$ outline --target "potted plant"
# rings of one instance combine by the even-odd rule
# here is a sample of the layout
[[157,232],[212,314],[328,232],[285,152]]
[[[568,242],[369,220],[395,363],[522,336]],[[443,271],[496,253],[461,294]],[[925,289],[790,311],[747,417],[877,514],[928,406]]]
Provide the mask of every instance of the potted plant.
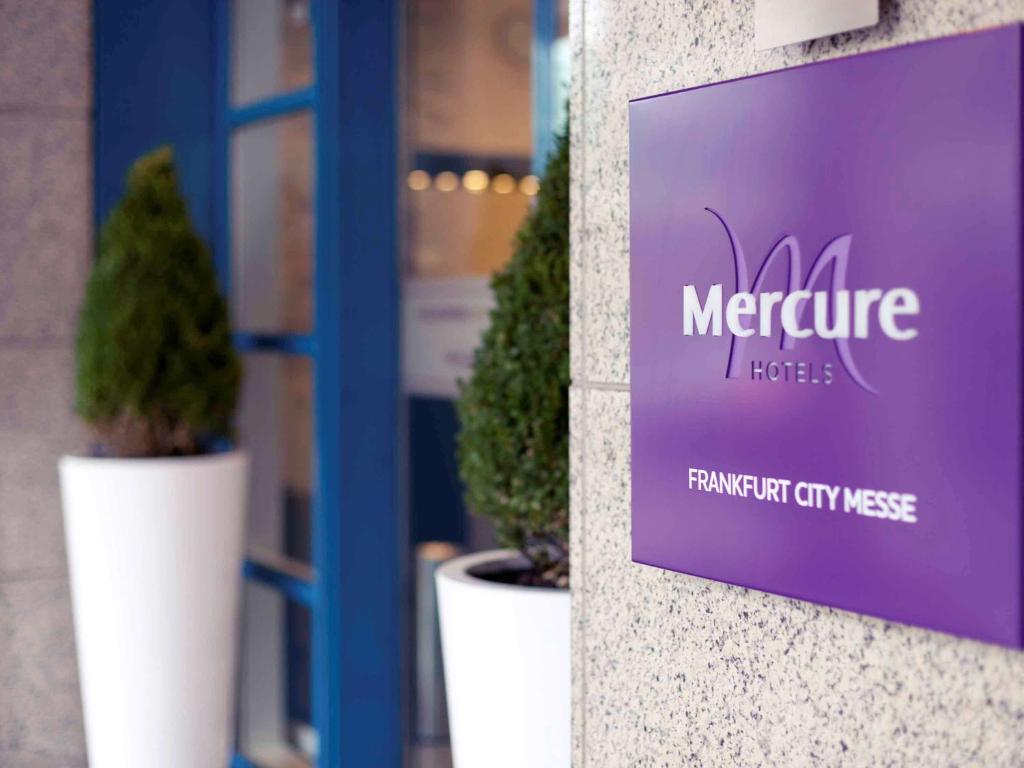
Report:
[[469,381],[460,386],[458,456],[468,507],[492,520],[503,549],[455,558],[438,569],[437,584],[452,750],[456,768],[520,766],[565,768],[570,762],[570,620],[568,540],[569,519],[568,486],[569,285],[568,262],[568,139],[563,135],[548,163],[536,204],[519,233],[516,250],[508,266],[491,281],[496,303]]
[[59,465],[89,765],[99,768],[167,767],[222,768],[229,761],[248,462],[242,452],[212,450],[230,436],[240,379],[240,365],[231,343],[228,315],[209,253],[193,229],[178,184],[171,151],[165,147],[139,159],[128,173],[126,193],[102,227],[98,256],[87,285],[77,333],[76,410],[98,436],[99,447],[92,456],[65,456]]

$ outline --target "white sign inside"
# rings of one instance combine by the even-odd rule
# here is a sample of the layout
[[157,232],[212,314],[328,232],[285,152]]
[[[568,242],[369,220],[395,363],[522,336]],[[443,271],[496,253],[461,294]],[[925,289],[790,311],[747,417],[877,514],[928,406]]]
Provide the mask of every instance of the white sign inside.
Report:
[[464,278],[407,279],[403,285],[402,372],[403,389],[406,394],[447,398],[458,397],[458,380],[469,378],[472,372],[473,356],[489,323],[490,312],[494,305],[488,277],[468,277]]
[[879,0],[755,0],[755,46],[759,51],[875,25],[879,20]]

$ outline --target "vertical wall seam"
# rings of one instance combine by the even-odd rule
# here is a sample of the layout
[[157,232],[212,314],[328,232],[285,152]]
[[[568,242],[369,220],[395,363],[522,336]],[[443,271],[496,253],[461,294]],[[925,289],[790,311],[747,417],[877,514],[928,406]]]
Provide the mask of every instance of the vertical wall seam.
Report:
[[[586,52],[586,0],[578,0],[580,18],[578,28],[580,36],[580,88],[577,154],[580,160],[578,184],[580,212],[578,220],[580,243],[580,278],[582,307],[580,314],[583,327],[580,331],[579,344],[582,358],[580,370],[584,381],[588,380],[587,351],[587,340],[589,321],[587,282],[588,264],[586,256],[589,246],[587,235],[586,174],[587,143],[586,124],[587,82]],[[585,582],[580,589],[577,604],[580,614],[578,619],[579,659],[576,668],[580,676],[579,693],[575,716],[579,718],[579,752],[582,768],[587,765],[587,730],[586,723],[587,701],[587,666],[586,587]],[[578,575],[585,573],[586,555],[586,517],[589,500],[587,479],[589,428],[588,410],[589,391],[585,386],[578,390],[581,394],[582,442],[580,452],[580,510],[575,519],[581,529],[577,538],[579,549]]]
[[587,144],[586,121],[587,88],[586,65],[586,27],[585,0],[579,0],[580,19],[579,28],[581,38],[580,49],[580,84],[578,148],[577,155],[580,159],[580,167],[578,175],[578,184],[580,212],[578,219],[580,242],[580,279],[582,308],[580,315],[583,325],[579,339],[579,346],[581,353],[580,371],[583,380],[588,380],[588,356],[587,341],[590,314],[588,304],[588,262],[589,240],[587,236],[586,173]]
[[585,0],[578,0],[577,6],[580,16],[578,27],[580,36],[579,85],[580,90],[578,114],[574,116],[577,124],[574,128],[577,135],[577,156],[580,166],[577,176],[579,214],[577,218],[578,230],[575,234],[579,239],[579,253],[581,317],[582,325],[579,341],[580,357],[580,378],[583,383],[588,379],[587,334],[589,323],[587,280],[588,267],[586,255],[589,247],[587,232],[586,177],[587,135],[586,130],[586,106],[587,94]]
[[[589,391],[582,388],[579,392],[582,399],[580,406],[581,420],[583,424],[583,436],[579,456],[581,465],[580,472],[580,489],[581,509],[576,519],[581,529],[577,540],[579,544],[579,560],[577,567],[579,574],[585,573],[586,553],[586,532],[585,519],[588,502],[587,486],[588,444],[589,425],[588,410]],[[587,644],[585,601],[586,603],[585,585],[579,591],[578,606],[580,610],[578,638],[580,643],[576,651],[582,655],[576,667],[580,675],[578,711],[580,722],[579,729],[581,768],[586,767],[586,743],[587,677],[586,673],[588,656],[586,652]]]

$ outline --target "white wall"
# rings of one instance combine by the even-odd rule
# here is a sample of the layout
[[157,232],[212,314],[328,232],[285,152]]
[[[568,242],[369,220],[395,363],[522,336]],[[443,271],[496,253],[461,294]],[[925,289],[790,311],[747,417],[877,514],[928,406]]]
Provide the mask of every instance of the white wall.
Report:
[[631,98],[1023,19],[1024,0],[882,0],[882,22],[877,28],[758,54],[753,47],[753,0],[571,0],[572,72],[572,531],[574,635],[574,766],[627,766],[1024,766],[1024,651],[1023,653],[630,563],[628,184],[627,102]]

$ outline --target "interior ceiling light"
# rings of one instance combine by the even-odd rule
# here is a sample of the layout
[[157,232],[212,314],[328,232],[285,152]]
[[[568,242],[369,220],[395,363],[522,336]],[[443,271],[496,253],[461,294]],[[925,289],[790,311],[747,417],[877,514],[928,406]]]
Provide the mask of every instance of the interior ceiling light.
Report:
[[494,192],[500,194],[508,194],[512,192],[516,189],[516,182],[513,176],[506,173],[502,173],[495,176],[491,182],[491,187]]
[[529,175],[522,178],[519,183],[519,189],[521,193],[530,196],[536,195],[539,189],[539,181],[536,175]]
[[490,183],[490,179],[487,173],[481,170],[470,170],[463,175],[462,182],[466,190],[472,193],[480,193],[487,189]]
[[437,190],[444,192],[451,192],[458,188],[459,184],[459,179],[457,175],[450,171],[444,171],[435,176],[434,183]]
[[408,187],[415,191],[420,191],[428,189],[431,183],[431,176],[424,170],[417,169],[412,171],[408,174],[407,181]]

